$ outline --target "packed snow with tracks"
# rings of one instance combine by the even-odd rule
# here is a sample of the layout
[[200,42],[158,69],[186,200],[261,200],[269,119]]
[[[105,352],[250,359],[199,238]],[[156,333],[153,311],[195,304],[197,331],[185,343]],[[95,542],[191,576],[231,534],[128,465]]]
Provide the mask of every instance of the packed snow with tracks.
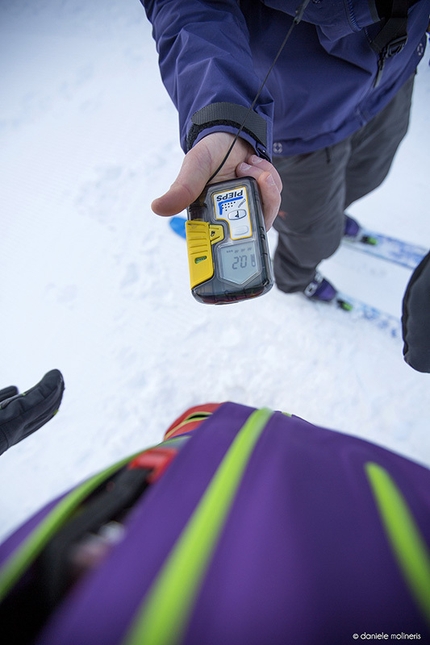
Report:
[[[0,242],[2,354],[0,368],[0,388],[12,384],[28,390],[51,368],[61,369],[67,386],[60,412],[48,425],[0,457],[0,538],[49,499],[122,456],[159,442],[171,421],[188,407],[203,402],[228,400],[292,412],[311,422],[363,437],[430,466],[430,376],[414,372],[402,359],[402,343],[362,320],[354,321],[345,312],[313,305],[300,295],[287,296],[274,288],[268,295],[250,302],[220,308],[195,303],[189,291],[186,249],[183,240],[172,233],[167,221],[151,213],[150,202],[173,182],[183,157],[178,141],[177,114],[160,80],[151,27],[138,0],[6,0],[0,7],[0,80],[3,94],[0,109],[0,166],[2,226]],[[430,145],[430,73],[427,54],[418,71],[410,131],[383,186],[350,209],[365,226],[421,245],[430,246],[428,218],[428,152]],[[400,316],[401,300],[410,271],[342,247],[321,269],[341,289]],[[272,230],[269,237],[273,251],[277,236]]]

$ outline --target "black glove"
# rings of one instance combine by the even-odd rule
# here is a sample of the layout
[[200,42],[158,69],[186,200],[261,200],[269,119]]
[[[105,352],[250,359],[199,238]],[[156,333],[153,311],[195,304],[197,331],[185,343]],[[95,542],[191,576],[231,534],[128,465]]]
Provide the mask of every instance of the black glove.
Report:
[[59,409],[64,389],[64,381],[60,370],[55,369],[48,372],[36,386],[21,394],[14,385],[0,390],[0,455],[9,448],[37,430],[53,417]]
[[424,258],[412,274],[403,299],[402,308],[402,331],[404,344],[403,351],[405,361],[416,371],[430,373],[430,252]]

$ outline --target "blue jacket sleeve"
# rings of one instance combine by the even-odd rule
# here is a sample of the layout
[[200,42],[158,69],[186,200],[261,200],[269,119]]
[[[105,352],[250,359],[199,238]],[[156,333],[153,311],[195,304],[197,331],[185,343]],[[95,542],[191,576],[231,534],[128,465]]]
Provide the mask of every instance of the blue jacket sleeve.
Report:
[[[241,106],[245,109],[251,105],[262,82],[255,72],[248,40],[248,32],[245,19],[236,0],[212,2],[208,0],[141,0],[153,29],[153,35],[157,45],[160,70],[163,82],[179,113],[181,146],[185,151],[208,133],[221,130],[236,133],[239,123],[237,118],[230,117],[228,107]],[[242,136],[250,142],[261,156],[269,156],[272,137],[273,100],[265,88],[254,110],[267,129],[266,141],[262,141],[246,127]],[[220,104],[218,118],[205,126],[200,118],[200,124],[193,123],[192,116],[211,104]]]
[[[179,113],[181,144],[185,152],[208,133],[221,130],[236,133],[242,121],[243,109],[251,105],[274,56],[267,54],[276,50],[271,40],[280,17],[292,19],[301,5],[301,0],[174,0],[141,0],[153,28],[153,35],[157,45],[161,75],[165,86]],[[308,2],[302,20],[315,26],[324,54],[348,59],[348,44],[344,39],[379,21],[382,6],[390,0],[326,0],[322,2]],[[248,120],[241,136],[249,141],[259,155],[269,157],[272,139],[273,99],[268,89],[264,88],[254,110],[252,117]],[[265,29],[263,48],[257,49],[252,38],[260,29]],[[305,47],[307,44],[300,35],[295,38],[296,45]],[[271,16],[264,26],[259,23],[259,15]],[[206,108],[216,105],[209,120]],[[258,136],[262,129],[266,129],[265,136]]]

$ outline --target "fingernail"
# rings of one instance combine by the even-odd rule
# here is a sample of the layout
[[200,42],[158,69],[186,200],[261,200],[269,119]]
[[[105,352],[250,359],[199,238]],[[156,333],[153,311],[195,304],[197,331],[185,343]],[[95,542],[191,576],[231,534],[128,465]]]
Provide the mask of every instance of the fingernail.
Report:
[[272,175],[269,173],[265,180],[266,184],[270,186],[271,186],[275,185],[275,181]]
[[244,162],[242,162],[239,167],[240,170],[242,171],[246,171],[250,169],[251,167],[252,166]]
[[261,158],[256,155],[252,155],[250,159],[252,163],[252,164],[256,165],[260,164],[263,160],[263,158]]

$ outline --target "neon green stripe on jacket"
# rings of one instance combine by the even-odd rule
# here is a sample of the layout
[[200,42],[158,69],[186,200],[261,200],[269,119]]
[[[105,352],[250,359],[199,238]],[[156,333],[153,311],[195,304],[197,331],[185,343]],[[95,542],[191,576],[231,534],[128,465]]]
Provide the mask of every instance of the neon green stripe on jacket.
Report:
[[414,598],[424,618],[430,627],[430,553],[418,526],[401,492],[387,471],[376,463],[367,462],[365,468],[388,539],[399,567]]
[[181,639],[188,623],[197,594],[216,547],[219,536],[225,523],[252,452],[272,413],[268,408],[254,411],[238,433],[191,517],[178,539],[159,574],[149,591],[140,608],[132,628],[124,641],[124,645],[173,645]]

